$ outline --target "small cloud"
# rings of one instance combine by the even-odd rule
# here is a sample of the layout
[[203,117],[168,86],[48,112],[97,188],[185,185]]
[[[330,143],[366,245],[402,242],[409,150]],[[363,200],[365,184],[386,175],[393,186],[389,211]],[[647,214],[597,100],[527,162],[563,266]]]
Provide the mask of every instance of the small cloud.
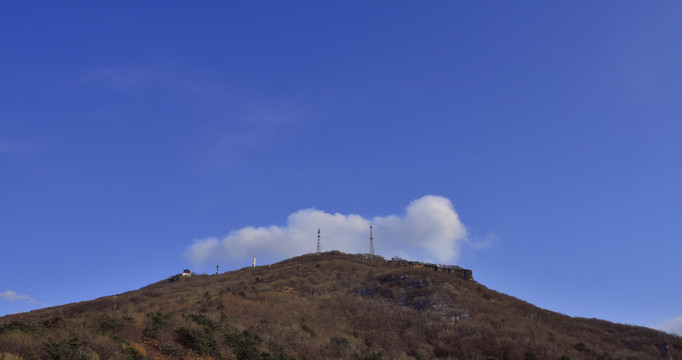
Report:
[[467,231],[449,199],[439,196],[428,195],[413,201],[408,205],[403,215],[377,216],[371,219],[352,214],[329,213],[315,209],[303,209],[289,215],[285,226],[247,227],[232,231],[222,238],[212,237],[197,240],[185,251],[185,256],[196,263],[202,263],[247,257],[253,254],[268,258],[290,257],[315,251],[317,228],[322,230],[322,247],[323,251],[336,250],[351,253],[367,253],[369,249],[369,225],[374,225],[374,245],[377,254],[382,254],[386,257],[399,256],[405,258],[416,258],[437,262],[456,262],[460,254],[461,244],[468,241]]
[[673,333],[677,335],[682,336],[682,317],[677,317],[664,323],[658,326],[657,328],[661,330],[669,333]]
[[478,250],[485,249],[491,247],[496,243],[499,241],[499,236],[497,234],[491,233],[490,233],[481,240],[471,240],[469,244],[474,250]]
[[24,301],[30,303],[35,303],[37,302],[27,295],[22,295],[15,292],[11,290],[6,290],[8,291],[2,292],[0,294],[0,299],[12,302],[20,301]]

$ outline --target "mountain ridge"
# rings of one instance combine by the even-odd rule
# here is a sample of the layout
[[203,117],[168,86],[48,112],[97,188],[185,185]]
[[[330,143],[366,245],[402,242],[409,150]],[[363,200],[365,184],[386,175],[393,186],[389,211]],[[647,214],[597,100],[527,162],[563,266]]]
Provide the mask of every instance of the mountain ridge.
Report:
[[386,260],[379,256],[353,255],[334,251],[318,254],[305,254],[270,265],[244,268],[215,275],[197,275],[187,278],[179,274],[135,290],[97,299],[0,317],[0,353],[29,360],[74,358],[89,359],[291,359],[617,359],[657,359],[682,352],[682,340],[678,337],[651,329],[593,319],[575,318],[544,309],[486,287],[473,280],[472,270],[395,259]]

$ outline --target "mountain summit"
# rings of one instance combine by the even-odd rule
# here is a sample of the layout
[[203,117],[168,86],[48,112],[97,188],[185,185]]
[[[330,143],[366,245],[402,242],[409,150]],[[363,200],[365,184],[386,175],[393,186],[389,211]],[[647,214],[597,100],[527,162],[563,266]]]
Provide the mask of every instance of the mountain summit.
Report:
[[682,339],[648,328],[624,325],[593,319],[574,318],[543,309],[487,288],[473,280],[472,271],[458,267],[411,262],[399,259],[386,260],[378,256],[351,255],[334,251],[295,257],[275,264],[243,269],[215,275],[176,275],[138,290],[78,303],[0,317],[0,355],[9,360],[72,359],[347,359],[659,359],[682,353]]

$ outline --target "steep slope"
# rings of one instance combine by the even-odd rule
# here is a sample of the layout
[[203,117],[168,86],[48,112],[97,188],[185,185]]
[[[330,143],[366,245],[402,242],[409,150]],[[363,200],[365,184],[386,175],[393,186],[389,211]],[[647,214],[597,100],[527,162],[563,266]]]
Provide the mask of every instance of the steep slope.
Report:
[[605,359],[616,358],[659,359],[665,355],[665,340],[674,355],[682,352],[682,340],[652,329],[615,324],[604,321],[574,318],[551,312],[489,289],[470,278],[471,273],[463,269],[446,269],[329,251],[320,255],[308,254],[268,266],[247,268],[218,275],[207,275],[184,278],[178,275],[137,290],[114,296],[0,318],[0,350],[9,358],[21,356],[26,359],[182,359],[186,358],[265,359],[495,359]]

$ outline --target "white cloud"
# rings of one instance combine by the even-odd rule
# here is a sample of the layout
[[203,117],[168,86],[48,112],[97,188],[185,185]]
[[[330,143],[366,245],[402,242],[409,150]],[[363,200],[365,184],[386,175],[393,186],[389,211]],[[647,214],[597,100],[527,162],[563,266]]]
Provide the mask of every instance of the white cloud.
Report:
[[253,254],[268,258],[276,258],[289,257],[316,251],[317,229],[322,229],[322,251],[337,250],[349,253],[367,253],[369,249],[369,224],[374,226],[374,244],[376,253],[388,257],[399,256],[404,258],[445,263],[455,263],[459,257],[461,244],[467,241],[467,230],[460,220],[450,200],[440,196],[428,195],[411,202],[403,215],[378,216],[371,219],[366,219],[358,215],[331,214],[317,209],[303,209],[289,215],[285,226],[247,227],[232,231],[223,238],[211,237],[197,240],[185,251],[185,256],[196,263],[202,263],[248,257]]
[[490,233],[487,235],[482,239],[471,240],[469,244],[474,250],[478,250],[485,249],[492,247],[493,245],[499,241],[499,236],[494,233]]
[[658,326],[659,329],[669,333],[673,333],[682,336],[682,317],[677,317],[664,323]]
[[0,299],[1,299],[12,302],[21,301],[25,301],[30,303],[34,303],[36,302],[32,298],[27,295],[22,295],[15,292],[11,290],[8,290],[4,292],[0,292]]

